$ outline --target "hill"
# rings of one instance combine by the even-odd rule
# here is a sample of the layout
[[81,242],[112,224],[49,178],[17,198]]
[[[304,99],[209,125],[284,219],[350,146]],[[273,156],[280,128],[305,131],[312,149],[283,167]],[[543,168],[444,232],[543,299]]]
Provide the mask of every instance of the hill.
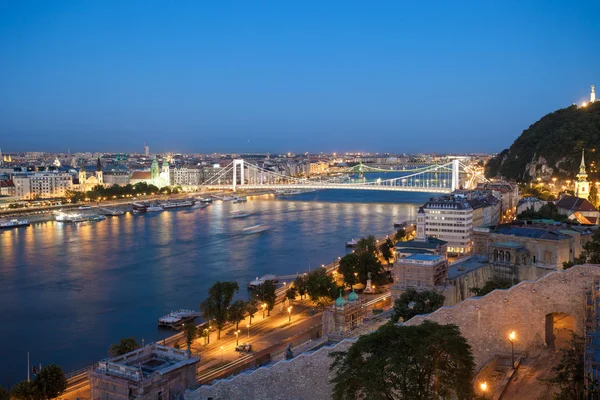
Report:
[[572,179],[578,171],[581,158],[581,150],[585,149],[586,164],[588,168],[589,180],[598,180],[599,176],[596,168],[600,163],[600,100],[585,107],[573,106],[555,111],[545,116],[525,130],[521,134],[509,148],[504,150],[488,162],[485,172],[487,177],[502,176],[506,178],[525,182],[537,177],[547,179],[553,177]]

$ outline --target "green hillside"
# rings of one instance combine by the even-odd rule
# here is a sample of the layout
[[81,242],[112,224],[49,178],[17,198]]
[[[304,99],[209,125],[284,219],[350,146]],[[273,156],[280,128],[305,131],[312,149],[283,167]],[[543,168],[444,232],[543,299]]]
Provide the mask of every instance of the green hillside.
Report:
[[567,108],[558,110],[545,116],[522,132],[509,149],[504,150],[486,164],[486,177],[492,177],[499,176],[520,181],[527,181],[538,176],[544,178],[556,177],[568,179],[572,179],[577,172],[581,157],[581,150],[585,148],[586,160],[590,180],[598,180],[599,176],[596,168],[600,163],[600,100],[586,107],[578,107],[574,105]]

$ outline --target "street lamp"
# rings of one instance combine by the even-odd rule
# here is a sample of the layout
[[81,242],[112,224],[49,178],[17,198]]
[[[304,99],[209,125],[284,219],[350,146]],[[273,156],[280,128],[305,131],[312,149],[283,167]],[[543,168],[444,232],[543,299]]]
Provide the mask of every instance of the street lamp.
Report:
[[221,364],[223,361],[223,351],[224,347],[222,346],[220,347],[221,353]]
[[290,306],[287,308],[289,320],[288,322],[291,323],[291,316],[292,306]]
[[483,395],[484,397],[487,390],[487,381],[486,383],[485,381],[480,383],[480,388],[482,393],[482,397]]
[[263,313],[263,320],[265,317],[265,310],[267,305],[265,304],[267,303],[263,303],[261,307],[262,307]]
[[240,345],[239,344],[239,336],[240,330],[238,330],[235,332],[236,338],[236,346]]
[[513,331],[509,334],[508,339],[511,344],[511,352],[512,368],[515,369],[514,352],[514,342],[516,339],[516,335],[515,331]]
[[250,326],[249,322],[247,325],[248,335],[248,339],[250,336],[249,332]]

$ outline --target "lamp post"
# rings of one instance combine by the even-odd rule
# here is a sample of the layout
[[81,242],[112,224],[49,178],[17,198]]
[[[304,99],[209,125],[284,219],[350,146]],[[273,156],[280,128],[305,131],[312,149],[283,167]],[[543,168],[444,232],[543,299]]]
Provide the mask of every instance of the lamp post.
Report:
[[221,353],[221,364],[223,361],[223,351],[224,347],[222,346],[220,347]]
[[292,306],[290,306],[287,308],[288,314],[288,321],[291,325],[291,316]]
[[486,383],[485,381],[480,383],[480,389],[482,393],[482,395],[485,399],[485,395],[487,390],[487,381]]
[[239,344],[239,336],[240,330],[238,330],[235,332],[236,338],[236,346],[240,345]]
[[508,339],[511,344],[511,352],[512,368],[515,369],[514,352],[514,342],[516,339],[516,335],[515,331],[513,331],[509,334]]
[[265,310],[267,305],[265,304],[267,303],[264,303],[260,306],[262,307],[263,315],[263,320],[265,317]]
[[248,323],[247,326],[248,338],[250,337],[249,330],[250,330],[250,326]]

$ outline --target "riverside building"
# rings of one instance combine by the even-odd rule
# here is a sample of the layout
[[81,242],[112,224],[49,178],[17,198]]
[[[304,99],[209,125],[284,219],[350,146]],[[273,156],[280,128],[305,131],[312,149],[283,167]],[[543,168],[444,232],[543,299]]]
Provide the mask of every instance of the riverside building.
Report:
[[428,236],[439,239],[447,242],[447,252],[449,256],[459,256],[471,253],[472,247],[473,209],[463,196],[456,195],[451,195],[438,198],[433,198],[420,208],[417,215],[417,234],[416,239],[425,241]]
[[27,200],[38,198],[51,198],[64,197],[67,190],[71,190],[73,185],[73,176],[69,173],[45,172],[40,173],[36,173],[16,174],[13,179],[16,194],[20,199]]

